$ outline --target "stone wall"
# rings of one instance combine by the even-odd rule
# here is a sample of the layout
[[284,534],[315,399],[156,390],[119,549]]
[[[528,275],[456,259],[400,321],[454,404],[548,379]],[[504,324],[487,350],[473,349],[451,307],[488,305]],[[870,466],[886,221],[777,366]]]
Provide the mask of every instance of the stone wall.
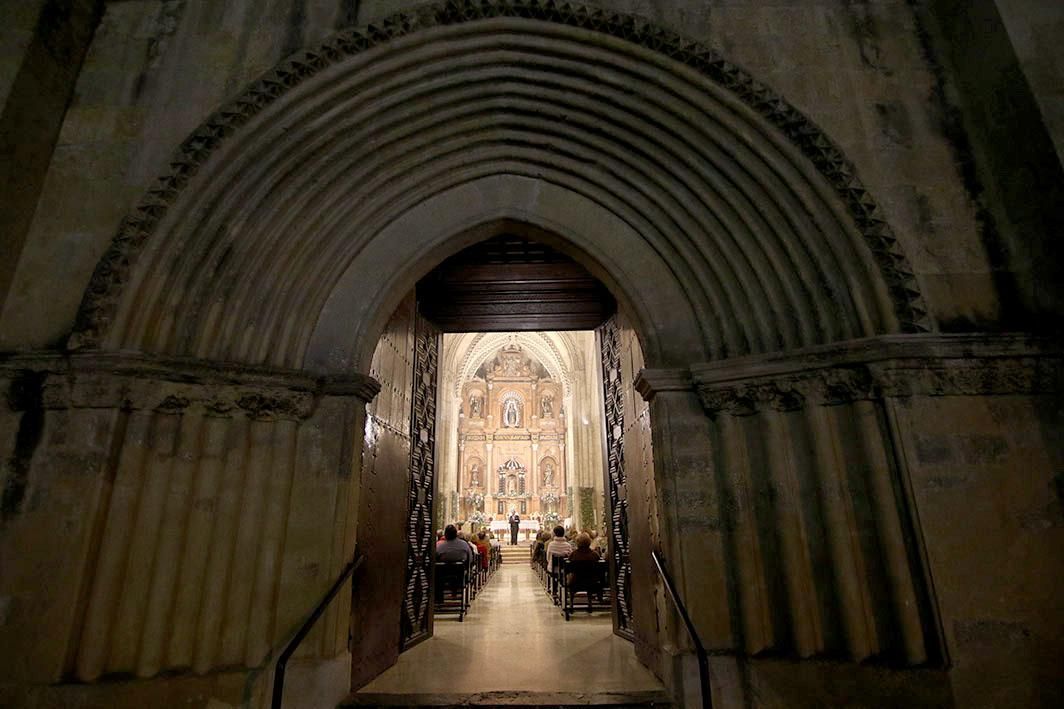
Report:
[[[294,373],[100,354],[69,357],[45,355],[6,359],[1,368],[6,389],[3,522],[0,550],[3,568],[3,683],[13,704],[31,703],[45,685],[71,680],[110,683],[115,697],[131,694],[121,681],[177,672],[208,676],[236,669],[240,677],[187,684],[197,690],[228,686],[227,701],[268,688],[270,662],[352,556],[358,486],[351,433],[362,429],[363,403],[375,393],[375,384],[363,376],[325,382]],[[346,655],[348,598],[343,592],[299,651],[304,662]]]
[[[695,602],[691,613],[710,643],[732,642],[746,649],[737,667],[720,660],[714,668],[723,702],[757,695],[764,706],[786,706],[799,697],[813,704],[853,701],[833,692],[841,675],[867,705],[999,706],[1003,702],[1039,707],[1063,685],[1064,677],[1055,663],[1064,616],[1052,590],[1063,569],[1059,484],[1062,359],[1057,345],[1012,337],[969,336],[884,339],[759,360],[723,362],[691,368],[694,380],[712,424],[707,446],[714,452],[711,467],[676,503],[680,516],[688,509],[705,517],[709,537],[719,532],[728,585],[723,615]],[[779,655],[823,660],[798,668],[752,658]],[[681,578],[690,593],[715,573],[691,568]],[[644,371],[642,386],[652,392],[668,386],[668,376]],[[844,671],[839,657],[881,670]]]
[[1059,161],[1064,161],[1064,50],[1056,40],[1064,30],[1064,7],[1059,3],[1042,0],[996,0],[997,7],[1013,48],[1041,111],[1042,119],[1055,145]]
[[20,253],[33,220],[37,203],[61,128],[78,79],[83,60],[102,12],[102,0],[6,0],[0,3],[0,15],[5,19],[0,34],[0,195],[0,251],[8,255],[0,263],[0,304],[5,301],[13,281]]
[[959,390],[945,396],[914,395],[893,404],[915,506],[920,521],[951,666],[951,678],[958,707],[1047,706],[1054,704],[1064,683],[1064,674],[1055,659],[1064,651],[1064,605],[1060,601],[1059,580],[1064,577],[1064,483],[1064,447],[1060,433],[1064,428],[1059,369],[1055,386],[1040,384],[1026,392],[1003,392],[996,396],[980,397]]
[[939,0],[916,5],[926,56],[937,77],[934,91],[942,131],[949,136],[964,183],[977,212],[979,234],[993,275],[1002,313],[997,321],[942,316],[943,329],[1005,329],[1059,333],[1064,299],[1064,257],[1057,236],[1064,228],[1064,170],[1050,131],[1059,129],[1054,112],[1061,99],[1051,77],[1064,71],[1064,65],[1049,47],[1036,48],[1061,22],[1059,9],[1036,7],[1039,3],[956,0]]

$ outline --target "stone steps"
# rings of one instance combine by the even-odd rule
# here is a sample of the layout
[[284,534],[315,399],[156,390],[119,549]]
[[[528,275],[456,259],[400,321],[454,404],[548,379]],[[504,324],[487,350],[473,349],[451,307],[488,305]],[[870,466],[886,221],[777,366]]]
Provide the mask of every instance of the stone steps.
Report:
[[340,704],[339,708],[370,706],[398,709],[405,707],[477,707],[481,709],[518,707],[548,709],[575,709],[581,707],[648,708],[670,708],[674,706],[664,692],[589,692],[585,693],[551,692],[496,691],[466,695],[444,694],[382,694],[356,693]]
[[530,559],[530,545],[523,542],[513,546],[503,544],[501,548],[502,559],[504,564],[521,563],[528,563]]

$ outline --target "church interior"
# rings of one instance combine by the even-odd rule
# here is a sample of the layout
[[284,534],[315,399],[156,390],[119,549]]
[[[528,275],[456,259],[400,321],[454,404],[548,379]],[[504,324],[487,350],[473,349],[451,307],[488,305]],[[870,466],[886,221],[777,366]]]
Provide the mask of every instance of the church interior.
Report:
[[[503,522],[511,512],[552,527],[565,520],[581,529],[596,529],[602,521],[601,402],[589,365],[598,361],[592,332],[564,333],[476,333],[466,336],[444,335],[441,348],[441,389],[452,397],[451,409],[439,412],[441,432],[445,432],[438,458],[440,488],[453,497],[443,502],[443,518],[487,522]],[[463,368],[446,367],[450,361]]]
[[1039,0],[0,0],[0,613],[0,707],[280,709],[369,706],[1040,709],[1064,704],[1064,125],[1064,2]]

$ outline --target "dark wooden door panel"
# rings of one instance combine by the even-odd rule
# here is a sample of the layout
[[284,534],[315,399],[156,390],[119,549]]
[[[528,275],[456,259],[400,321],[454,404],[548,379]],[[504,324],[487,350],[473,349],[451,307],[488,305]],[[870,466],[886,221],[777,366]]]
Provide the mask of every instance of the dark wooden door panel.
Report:
[[604,403],[604,419],[607,502],[609,506],[610,534],[609,544],[611,581],[615,601],[614,632],[634,640],[632,598],[632,572],[629,543],[629,526],[627,494],[627,479],[624,456],[625,413],[624,409],[620,335],[616,315],[606,321],[597,331],[600,346]]
[[424,315],[445,332],[477,331],[584,330],[597,328],[615,310],[615,302],[607,289],[582,265],[567,255],[523,236],[503,234],[471,246],[445,261],[418,284],[418,296]]
[[415,326],[415,336],[410,461],[410,480],[407,502],[408,517],[406,533],[407,541],[404,594],[401,619],[401,648],[405,650],[432,635],[432,575],[434,567],[434,529],[432,515],[435,486],[435,435],[438,360],[440,333],[418,310]]

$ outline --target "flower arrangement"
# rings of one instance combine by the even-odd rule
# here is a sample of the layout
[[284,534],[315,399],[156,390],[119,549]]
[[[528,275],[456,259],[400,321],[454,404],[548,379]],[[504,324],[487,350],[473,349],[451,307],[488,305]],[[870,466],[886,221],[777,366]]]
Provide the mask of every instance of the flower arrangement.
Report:
[[470,516],[469,521],[478,524],[482,524],[486,522],[487,518],[484,512],[478,510],[474,510]]
[[558,502],[559,498],[553,491],[549,491],[543,494],[542,494],[540,498],[542,502],[548,505],[551,505]]
[[544,514],[543,518],[544,522],[553,524],[554,523],[558,523],[561,519],[560,515],[556,512],[551,511]]
[[485,500],[485,498],[483,494],[479,492],[468,492],[465,498],[468,504],[478,509],[482,507]]

